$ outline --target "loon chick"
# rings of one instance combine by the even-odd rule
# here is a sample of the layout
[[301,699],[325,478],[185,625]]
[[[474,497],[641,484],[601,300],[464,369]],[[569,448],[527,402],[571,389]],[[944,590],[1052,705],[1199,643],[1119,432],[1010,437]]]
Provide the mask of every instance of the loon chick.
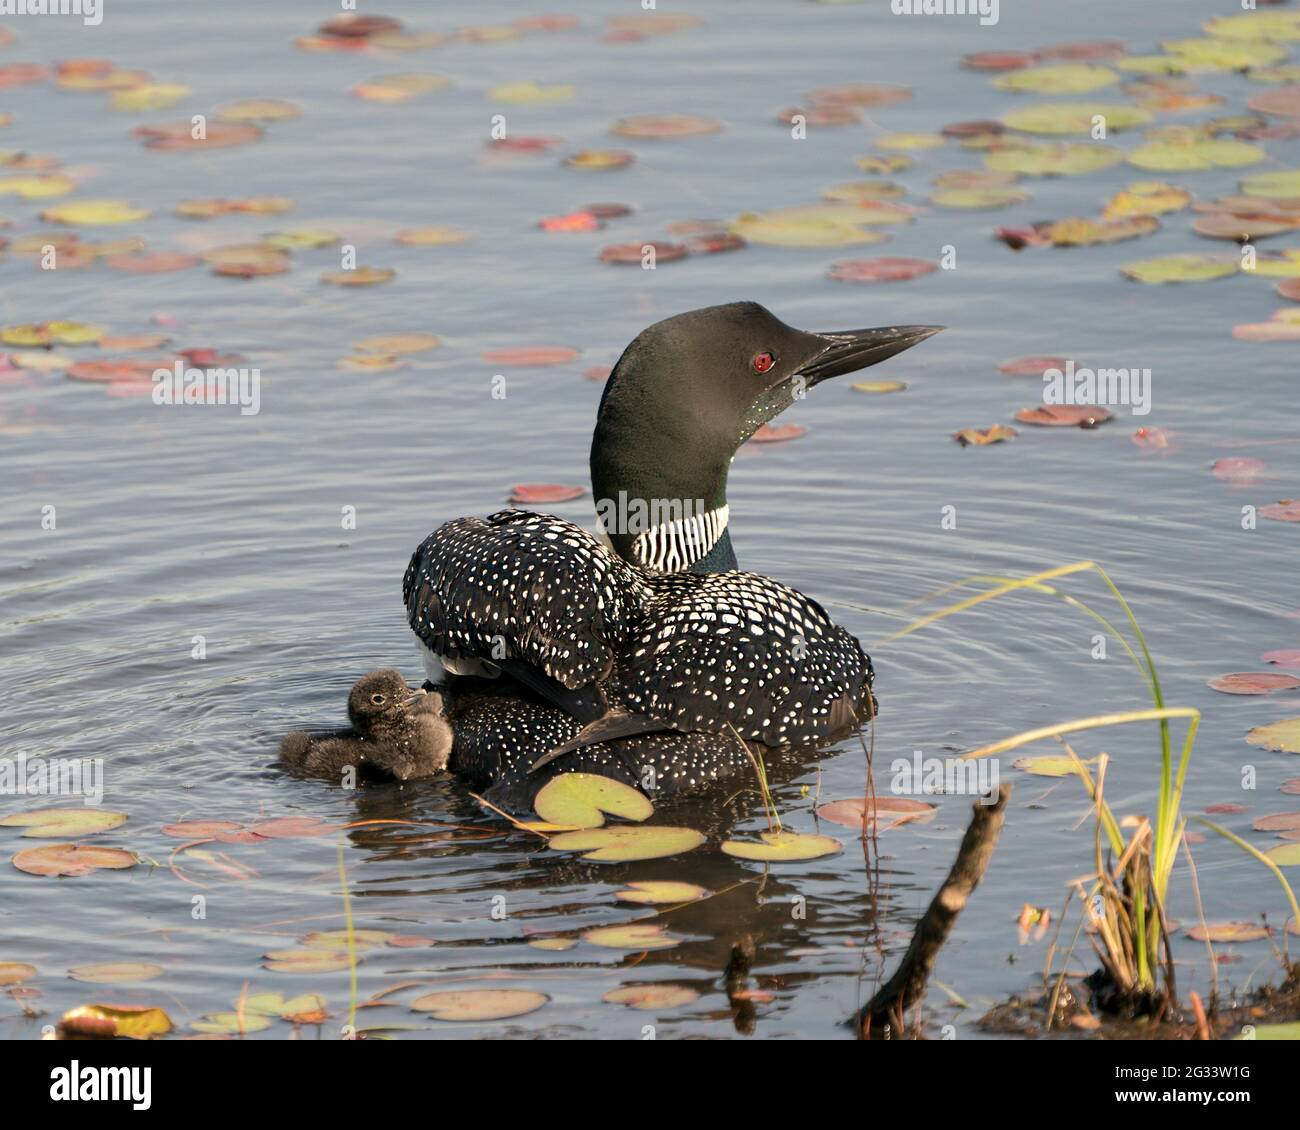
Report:
[[577,735],[532,761],[533,769],[584,746],[658,732],[735,733],[744,740],[777,747],[824,741],[874,712],[871,663],[854,637],[835,625],[817,602],[767,577],[738,571],[728,529],[727,472],[735,452],[755,431],[818,382],[880,362],[938,332],[939,327],[909,326],[815,335],[789,327],[756,303],[740,302],[680,314],[647,328],[627,347],[604,387],[591,450],[592,491],[611,546],[563,519],[517,511],[450,521],[428,537],[411,558],[402,587],[409,622],[421,644],[433,684],[452,674],[500,672],[554,704],[583,726]]
[[452,730],[443,716],[444,703],[441,694],[411,689],[398,671],[389,668],[373,671],[356,681],[348,698],[348,713],[353,729],[329,735],[314,736],[304,732],[286,734],[280,746],[280,759],[304,772],[338,781],[350,767],[358,779],[403,781],[435,775],[447,768],[452,746]]

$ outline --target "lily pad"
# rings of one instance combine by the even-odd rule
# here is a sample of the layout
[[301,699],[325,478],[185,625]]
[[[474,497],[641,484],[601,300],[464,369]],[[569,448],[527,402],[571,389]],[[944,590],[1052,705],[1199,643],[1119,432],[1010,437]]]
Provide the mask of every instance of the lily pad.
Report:
[[[345,928],[334,930],[313,932],[303,937],[302,944],[308,949],[346,953],[349,948],[348,932]],[[352,946],[358,952],[377,947],[388,942],[392,936],[390,932],[376,929],[357,929],[352,932]]]
[[163,1009],[152,1006],[89,1004],[76,1007],[64,1013],[59,1022],[59,1031],[66,1036],[82,1036],[104,1039],[118,1037],[145,1039],[164,1035],[172,1031],[173,1024]]
[[706,841],[703,834],[690,828],[663,826],[633,827],[621,826],[561,833],[551,838],[547,846],[554,851],[580,851],[584,860],[607,862],[626,862],[667,857],[693,850]]
[[[875,819],[880,825],[879,832],[910,823],[929,823],[937,813],[937,805],[910,798],[881,795],[874,798]],[[866,798],[856,797],[832,801],[820,806],[816,811],[819,818],[841,825],[861,829],[867,802]]]
[[632,164],[635,160],[635,154],[624,150],[584,150],[564,158],[564,164],[568,167],[587,170],[601,171],[622,168]]
[[1300,842],[1294,842],[1282,845],[1265,853],[1277,866],[1300,866]]
[[1120,268],[1122,274],[1131,279],[1148,284],[1201,282],[1224,278],[1238,272],[1238,261],[1203,255],[1183,254],[1158,257],[1127,264]]
[[354,269],[322,273],[321,282],[328,284],[349,287],[368,286],[390,282],[397,273],[391,269],[376,268],[368,266],[359,266]]
[[647,951],[674,948],[682,939],[669,933],[664,926],[650,923],[635,923],[626,925],[601,927],[586,931],[582,935],[583,940],[598,946],[633,951]]
[[264,1030],[272,1026],[274,1019],[262,1013],[229,1011],[205,1014],[198,1019],[190,1022],[190,1028],[201,1033],[220,1035],[236,1035]]
[[989,170],[1041,177],[1052,176],[1083,175],[1113,167],[1125,160],[1125,153],[1116,147],[1098,143],[1037,143],[1009,146],[989,152],[984,159],[985,167]]
[[[1037,776],[1060,778],[1074,776],[1076,772],[1073,762],[1068,756],[1056,755],[1045,755],[1019,759],[1013,763],[1013,767]],[[1085,765],[1096,765],[1098,758],[1084,760]]]
[[1257,831],[1289,832],[1300,829],[1300,812],[1273,814],[1257,818],[1252,824],[1252,828]]
[[42,220],[73,225],[112,225],[135,222],[147,218],[150,214],[148,210],[134,207],[124,200],[80,200],[55,206],[42,211]]
[[1223,693],[1246,695],[1262,695],[1278,690],[1288,690],[1300,688],[1300,678],[1276,672],[1249,672],[1247,673],[1232,673],[1212,678],[1206,683],[1210,688]]
[[263,967],[273,972],[315,974],[333,972],[350,968],[351,961],[348,954],[332,949],[311,950],[307,949],[292,949],[270,952],[264,955]]
[[547,1004],[551,998],[546,994],[530,990],[510,989],[473,989],[430,992],[411,1001],[411,1010],[430,1013],[434,1019],[461,1022],[481,1022],[511,1018],[532,1013]]
[[884,394],[905,391],[907,387],[905,382],[898,380],[855,381],[850,387],[855,391],[874,394]]
[[1246,734],[1246,741],[1250,744],[1271,750],[1290,753],[1300,753],[1300,717],[1281,720],[1253,728]]
[[1107,133],[1143,125],[1151,121],[1152,116],[1149,111],[1123,104],[1080,102],[1060,103],[1045,103],[1013,110],[1002,116],[1001,121],[1010,128],[1030,133],[1055,135],[1092,133],[1095,118],[1103,118]]
[[509,502],[527,505],[554,504],[572,501],[583,496],[587,492],[581,487],[573,487],[557,484],[533,483],[529,484],[519,484],[511,488]]
[[518,81],[494,86],[487,91],[488,98],[495,101],[516,104],[559,103],[571,100],[576,95],[576,87],[571,84],[557,84],[545,85],[532,81]]
[[962,447],[973,446],[986,446],[1008,441],[1016,437],[1018,433],[1007,425],[996,424],[985,428],[969,428],[953,433],[953,437]]
[[1114,84],[1119,81],[1119,75],[1109,67],[1095,64],[1078,63],[1063,64],[1015,69],[992,80],[994,86],[1000,89],[1048,94],[1086,94]]
[[272,99],[248,99],[225,104],[217,109],[216,116],[223,121],[244,123],[289,120],[300,116],[302,110],[295,104],[288,101]]
[[1258,941],[1268,937],[1268,931],[1258,923],[1238,921],[1194,926],[1186,931],[1187,936],[1193,940],[1230,943]]
[[843,260],[832,264],[826,276],[832,280],[862,283],[872,283],[911,280],[938,270],[937,264],[924,259],[891,257],[856,260]]
[[606,814],[632,821],[643,821],[653,814],[653,806],[645,795],[630,786],[599,775],[584,773],[563,773],[555,776],[545,784],[535,797],[534,810],[542,820],[583,829],[598,828],[604,824]]
[[38,971],[36,966],[27,963],[17,962],[0,962],[0,986],[10,986],[18,984],[35,976]]
[[744,860],[768,862],[790,862],[810,860],[836,854],[844,847],[837,839],[827,836],[780,831],[760,833],[761,843],[731,840],[722,843],[721,849],[724,853]]
[[1300,650],[1292,649],[1279,649],[1263,653],[1260,657],[1262,661],[1290,668],[1300,669]]
[[721,122],[707,117],[690,115],[658,115],[648,114],[622,118],[615,124],[611,131],[619,136],[647,140],[704,136],[721,132],[724,128]]
[[1240,190],[1244,195],[1287,199],[1300,196],[1300,169],[1283,169],[1253,174],[1239,182]]
[[138,862],[134,854],[120,849],[71,843],[62,843],[22,850],[14,855],[11,862],[19,870],[30,874],[53,877],[80,877],[101,869],[130,869]]
[[1016,412],[1015,419],[1019,422],[1036,426],[1093,428],[1112,419],[1112,413],[1104,407],[1097,405],[1061,405],[1042,405],[1024,408]]
[[1017,186],[1008,187],[990,187],[952,188],[942,189],[931,194],[929,198],[932,204],[942,207],[981,210],[997,209],[1026,202],[1030,197],[1029,191]]
[[142,962],[116,962],[85,965],[70,968],[67,973],[73,980],[86,983],[108,984],[113,983],[136,983],[148,981],[163,975],[165,971],[163,967],[155,964]]
[[362,353],[374,353],[388,355],[416,354],[430,351],[440,347],[441,340],[433,334],[420,332],[408,332],[371,336],[354,343],[353,348]]
[[707,889],[692,883],[681,881],[660,880],[656,881],[637,881],[629,882],[626,888],[615,892],[615,897],[622,901],[645,904],[675,904],[696,901],[708,895]]
[[1241,140],[1190,136],[1181,140],[1168,139],[1145,144],[1128,153],[1128,162],[1136,167],[1161,172],[1178,171],[1182,172],[1244,167],[1262,162],[1269,155],[1260,147]]
[[473,239],[472,233],[453,227],[444,225],[412,229],[405,229],[396,233],[393,238],[396,243],[411,246],[441,246],[459,244]]
[[626,986],[611,990],[602,995],[601,1000],[607,1003],[622,1004],[631,1008],[643,1010],[654,1010],[684,1006],[698,1000],[700,995],[697,991],[689,987],[667,984],[643,984]]

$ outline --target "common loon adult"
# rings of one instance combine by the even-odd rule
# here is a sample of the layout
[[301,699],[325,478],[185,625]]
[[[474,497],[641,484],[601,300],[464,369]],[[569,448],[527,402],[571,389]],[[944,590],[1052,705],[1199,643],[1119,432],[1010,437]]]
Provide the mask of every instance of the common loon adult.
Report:
[[402,584],[408,619],[421,644],[432,685],[445,686],[454,711],[459,675],[503,674],[524,689],[521,698],[542,700],[582,726],[555,746],[557,732],[544,726],[525,755],[533,771],[589,746],[609,743],[635,776],[639,765],[627,739],[654,734],[670,748],[689,734],[726,734],[776,748],[826,740],[874,712],[871,663],[854,637],[834,624],[818,603],[769,577],[739,571],[730,536],[726,485],[729,466],[739,446],[816,383],[883,361],[938,332],[941,327],[908,326],[813,334],[787,326],[757,303],[739,302],[680,314],[646,328],[623,352],[603,391],[591,451],[592,486],[608,546],[571,521],[514,510],[448,522],[426,538],[413,555]]

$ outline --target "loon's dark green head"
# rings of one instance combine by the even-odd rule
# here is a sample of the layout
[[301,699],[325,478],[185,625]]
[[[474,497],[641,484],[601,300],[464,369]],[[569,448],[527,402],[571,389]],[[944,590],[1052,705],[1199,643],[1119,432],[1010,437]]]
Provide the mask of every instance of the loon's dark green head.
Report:
[[753,433],[821,381],[876,364],[937,333],[942,326],[901,326],[815,334],[787,326],[756,302],[739,302],[686,312],[650,326],[627,347],[609,378],[600,405],[591,454],[592,483],[598,514],[617,552],[628,561],[665,571],[688,569],[711,571],[737,567],[727,531],[726,482],[732,456]]

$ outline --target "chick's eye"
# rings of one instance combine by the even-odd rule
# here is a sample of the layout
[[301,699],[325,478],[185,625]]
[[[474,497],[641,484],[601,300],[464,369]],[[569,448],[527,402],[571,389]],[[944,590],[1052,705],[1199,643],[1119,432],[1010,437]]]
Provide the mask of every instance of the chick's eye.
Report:
[[377,704],[383,704],[385,700],[385,696],[381,694],[376,694],[371,696],[372,703]]
[[771,353],[766,351],[758,354],[752,359],[752,367],[755,372],[759,374],[764,374],[772,369],[775,364],[775,359]]

